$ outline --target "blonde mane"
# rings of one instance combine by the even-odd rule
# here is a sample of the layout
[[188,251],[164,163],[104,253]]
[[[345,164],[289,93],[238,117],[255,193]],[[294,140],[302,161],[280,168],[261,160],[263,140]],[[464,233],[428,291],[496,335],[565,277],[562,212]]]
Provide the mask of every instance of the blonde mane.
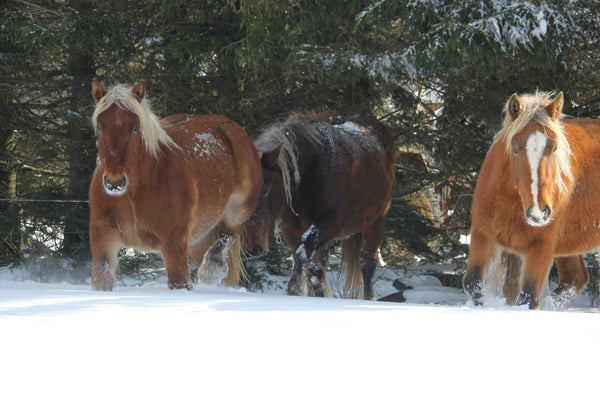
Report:
[[567,193],[567,187],[565,179],[572,183],[573,177],[571,166],[571,161],[572,151],[565,132],[564,125],[561,120],[561,116],[554,118],[549,115],[546,108],[552,101],[555,92],[536,92],[533,94],[525,94],[517,97],[520,103],[521,111],[517,118],[513,120],[509,113],[509,104],[510,100],[505,103],[504,110],[503,128],[494,136],[493,144],[501,140],[505,145],[507,155],[510,155],[511,149],[511,141],[515,135],[531,122],[539,123],[543,128],[547,136],[547,129],[552,130],[556,136],[557,149],[555,154],[557,163],[558,170],[557,185],[561,193]]
[[302,135],[314,144],[321,144],[322,138],[313,124],[307,120],[294,115],[285,122],[273,125],[264,131],[256,141],[256,145],[259,152],[268,152],[275,148],[281,144],[281,150],[278,158],[277,163],[281,171],[287,203],[290,208],[292,207],[292,192],[300,183],[300,175],[298,165],[298,154],[295,141],[297,135]]
[[119,107],[129,110],[138,116],[140,121],[140,128],[142,135],[142,139],[148,151],[153,157],[157,157],[162,145],[171,148],[177,148],[176,144],[162,127],[160,121],[156,115],[152,112],[150,104],[145,98],[140,102],[135,98],[132,92],[132,87],[124,84],[120,84],[111,88],[98,102],[93,114],[92,119],[94,130],[97,130],[97,117],[115,103]]

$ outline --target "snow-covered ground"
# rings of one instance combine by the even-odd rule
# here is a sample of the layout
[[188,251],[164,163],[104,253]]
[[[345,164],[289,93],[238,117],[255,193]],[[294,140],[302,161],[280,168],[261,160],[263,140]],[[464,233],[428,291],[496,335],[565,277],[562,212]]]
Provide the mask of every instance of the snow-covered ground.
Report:
[[444,287],[432,276],[413,276],[387,268],[379,268],[376,285],[378,295],[396,292],[390,282],[397,278],[414,289],[405,291],[406,303],[375,302],[334,298],[325,299],[282,296],[280,287],[285,278],[274,278],[265,293],[197,285],[192,291],[168,291],[164,277],[138,285],[128,285],[124,280],[114,293],[91,292],[89,285],[32,282],[22,270],[0,268],[0,387],[5,394],[56,394],[107,393],[124,394],[175,393],[240,394],[513,394],[593,393],[597,391],[598,359],[600,352],[600,315],[597,308],[589,308],[584,294],[569,311],[530,311],[523,307],[472,307],[459,289]]

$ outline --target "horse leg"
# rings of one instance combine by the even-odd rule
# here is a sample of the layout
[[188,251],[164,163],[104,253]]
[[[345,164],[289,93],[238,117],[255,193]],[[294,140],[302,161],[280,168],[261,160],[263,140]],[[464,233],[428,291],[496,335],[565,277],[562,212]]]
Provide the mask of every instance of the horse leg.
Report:
[[[530,309],[536,308],[539,303],[539,297],[545,284],[546,284],[551,266],[554,258],[549,254],[538,249],[526,255],[524,260],[523,277],[521,287],[521,291],[517,300],[517,305],[521,305],[528,304]],[[545,248],[544,251],[552,250],[552,248]]]
[[497,249],[482,233],[473,232],[471,238],[469,260],[465,274],[463,277],[463,288],[472,300],[475,305],[482,305],[481,299],[483,296],[483,279],[490,263],[493,259]]
[[168,281],[168,285],[170,289],[180,289],[184,288],[190,290],[193,286],[190,280],[188,257],[188,243],[187,232],[182,236],[178,237],[175,235],[180,235],[184,232],[173,232],[170,238],[164,242],[161,251],[165,265]]
[[505,251],[502,254],[502,261],[506,266],[505,282],[503,286],[503,293],[507,305],[514,306],[518,297],[520,290],[521,262],[520,257],[512,253]]
[[188,254],[195,262],[198,268],[199,268],[203,261],[206,251],[213,245],[216,240],[216,235],[212,232],[204,236],[204,238],[194,240],[193,244],[189,242],[188,249]]
[[[90,243],[93,261],[92,276],[92,289],[99,291],[112,291],[114,287],[114,278],[118,264],[118,252],[121,246],[118,229],[101,226],[92,225],[90,228]],[[90,223],[95,224],[94,219]]]
[[559,276],[559,284],[552,292],[552,297],[557,307],[563,308],[567,306],[587,284],[589,280],[589,272],[585,266],[581,255],[575,255],[577,256],[559,257],[555,257],[555,263],[557,267]]
[[[298,245],[294,253],[294,265],[289,279],[285,287],[286,295],[307,296],[308,291],[308,287],[305,269],[306,267],[310,272],[313,289],[315,285],[323,284],[324,278],[319,278],[319,266],[318,262],[314,260],[314,257],[320,237],[320,231],[318,227],[313,224],[305,232],[302,236]],[[313,263],[315,267],[310,267]]]
[[376,270],[379,248],[383,240],[385,218],[383,217],[373,222],[369,227],[365,228],[362,232],[362,243],[360,253],[360,262],[363,284],[363,299],[368,300],[375,300],[373,285],[373,278]]
[[329,247],[324,247],[315,252],[314,257],[308,261],[307,267],[304,268],[309,280],[308,285],[309,289],[308,291],[311,296],[320,297],[329,297],[329,291],[327,286],[326,275],[325,271],[327,267],[329,259],[330,249]]
[[227,260],[229,250],[236,239],[230,234],[225,232],[221,232],[213,245],[208,249],[204,255],[201,266],[198,270],[198,281],[207,284],[220,284],[227,275],[229,268]]

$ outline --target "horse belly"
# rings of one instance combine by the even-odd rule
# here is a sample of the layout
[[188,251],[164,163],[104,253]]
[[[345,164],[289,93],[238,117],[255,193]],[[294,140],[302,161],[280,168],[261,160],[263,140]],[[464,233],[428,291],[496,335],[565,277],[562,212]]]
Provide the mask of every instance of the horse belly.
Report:
[[557,242],[556,255],[575,255],[596,250],[600,247],[600,225],[584,225],[570,231],[563,231],[559,237]]

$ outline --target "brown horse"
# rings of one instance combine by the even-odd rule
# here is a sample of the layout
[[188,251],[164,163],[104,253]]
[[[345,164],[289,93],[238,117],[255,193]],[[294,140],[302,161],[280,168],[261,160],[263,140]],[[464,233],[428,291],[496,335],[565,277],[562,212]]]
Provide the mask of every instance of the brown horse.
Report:
[[361,272],[363,287],[362,297],[366,299],[374,299],[372,281],[383,236],[385,217],[390,206],[394,179],[394,162],[395,150],[391,133],[383,124],[370,117],[345,117],[334,115],[323,115],[315,119],[294,117],[267,130],[255,141],[261,156],[264,183],[261,197],[256,209],[245,226],[242,236],[243,245],[252,255],[260,255],[266,250],[269,236],[278,221],[285,243],[294,250],[294,266],[285,290],[289,295],[303,295],[326,296],[328,292],[325,279],[325,270],[333,241],[342,240],[342,260],[348,270],[345,292],[357,296]]
[[589,276],[581,260],[576,255],[593,250],[600,245],[600,147],[600,120],[566,118],[562,117],[563,96],[562,91],[553,98],[550,93],[538,93],[531,95],[512,95],[505,105],[505,117],[503,127],[496,135],[483,163],[473,197],[470,258],[463,281],[464,289],[478,305],[482,296],[482,279],[490,263],[502,248],[523,257],[523,274],[517,304],[528,304],[531,309],[538,305],[540,294],[547,281],[553,258],[557,256],[557,264],[561,280],[552,295],[557,299],[571,299],[586,285]]
[[188,254],[200,265],[198,279],[206,283],[217,283],[223,280],[226,285],[238,285],[241,268],[239,237],[242,226],[256,206],[262,183],[260,163],[257,151],[252,141],[238,124],[222,116],[212,115],[201,116],[173,115],[160,121],[152,112],[146,99],[144,82],[140,81],[132,87],[118,85],[108,90],[94,79],[92,92],[96,105],[92,121],[97,132],[98,160],[90,185],[90,239],[93,262],[92,287],[96,290],[113,290],[119,250],[123,246],[130,246],[138,249],[160,251],[164,260],[170,288],[191,288]]

